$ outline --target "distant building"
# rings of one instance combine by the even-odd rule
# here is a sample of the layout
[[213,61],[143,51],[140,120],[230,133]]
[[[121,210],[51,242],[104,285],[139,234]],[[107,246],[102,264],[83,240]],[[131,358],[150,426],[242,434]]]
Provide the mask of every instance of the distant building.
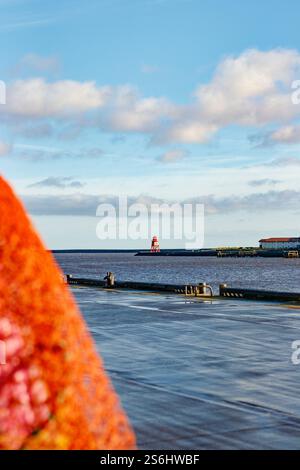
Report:
[[300,238],[293,238],[289,237],[291,238],[273,238],[263,239],[259,240],[259,242],[260,248],[267,249],[299,249],[300,247]]

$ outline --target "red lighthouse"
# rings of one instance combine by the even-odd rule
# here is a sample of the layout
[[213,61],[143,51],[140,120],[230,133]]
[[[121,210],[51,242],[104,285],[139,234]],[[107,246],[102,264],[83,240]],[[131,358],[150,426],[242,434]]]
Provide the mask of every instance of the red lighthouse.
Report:
[[158,238],[157,236],[153,236],[151,244],[151,252],[154,253],[159,253],[160,251],[160,247],[159,243]]

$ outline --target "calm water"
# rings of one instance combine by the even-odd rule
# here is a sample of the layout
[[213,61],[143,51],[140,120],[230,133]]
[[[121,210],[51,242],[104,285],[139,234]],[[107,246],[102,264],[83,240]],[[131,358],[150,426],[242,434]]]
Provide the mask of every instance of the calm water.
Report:
[[157,258],[135,257],[134,254],[115,253],[111,254],[56,254],[56,258],[64,272],[78,276],[96,278],[103,278],[108,270],[115,273],[117,279],[124,280],[146,281],[176,283],[190,283],[205,282],[210,283],[215,289],[222,282],[234,287],[259,288],[278,290],[300,291],[300,259],[264,258],[241,258],[189,257],[163,257]]
[[300,380],[299,367],[291,362],[292,342],[300,337],[300,311],[289,306],[264,302],[242,301],[230,298],[222,301],[204,302],[173,295],[160,295],[122,290],[86,289],[74,289],[75,296],[106,367],[136,433],[139,447],[145,449],[300,449],[300,399],[299,394]]

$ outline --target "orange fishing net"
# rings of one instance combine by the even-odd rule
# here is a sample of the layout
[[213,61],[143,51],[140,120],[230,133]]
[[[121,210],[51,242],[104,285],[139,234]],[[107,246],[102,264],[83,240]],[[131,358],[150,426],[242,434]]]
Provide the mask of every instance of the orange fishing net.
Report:
[[21,205],[8,185],[0,177],[0,396],[0,449],[131,449],[135,447],[135,438],[124,413],[120,407],[118,399],[104,371],[86,327],[70,293],[63,282],[61,273],[55,264],[51,254],[47,253],[31,225]]

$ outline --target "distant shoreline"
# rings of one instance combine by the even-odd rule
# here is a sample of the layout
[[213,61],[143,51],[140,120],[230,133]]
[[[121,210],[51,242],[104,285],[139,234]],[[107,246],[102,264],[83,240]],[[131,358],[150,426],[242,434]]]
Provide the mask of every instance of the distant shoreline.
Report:
[[158,252],[152,252],[149,250],[127,249],[74,249],[48,250],[54,254],[127,254],[134,254],[135,256],[150,257],[196,257],[204,257],[208,256],[223,257],[269,257],[292,258],[300,258],[300,249],[295,250],[285,249],[266,249],[250,247],[228,248],[221,248],[193,250],[175,249],[163,249]]
[[[69,253],[78,254],[82,253],[83,254],[87,254],[92,253],[90,254],[105,253],[127,253],[150,252],[150,250],[144,249],[54,249],[52,250],[47,250],[50,252],[54,254],[65,254]],[[183,252],[187,251],[187,250],[176,248],[178,249],[162,249],[161,251],[162,253],[171,252]]]
[[93,253],[136,253],[140,250],[136,249],[56,249],[52,250],[48,250],[54,254],[59,253]]
[[[51,250],[50,248],[49,252],[56,253],[131,253],[146,252],[150,252],[150,250],[144,249],[55,249]],[[162,254],[163,253],[172,252],[186,252],[188,253],[194,250],[186,250],[181,248],[174,249],[161,249]]]

